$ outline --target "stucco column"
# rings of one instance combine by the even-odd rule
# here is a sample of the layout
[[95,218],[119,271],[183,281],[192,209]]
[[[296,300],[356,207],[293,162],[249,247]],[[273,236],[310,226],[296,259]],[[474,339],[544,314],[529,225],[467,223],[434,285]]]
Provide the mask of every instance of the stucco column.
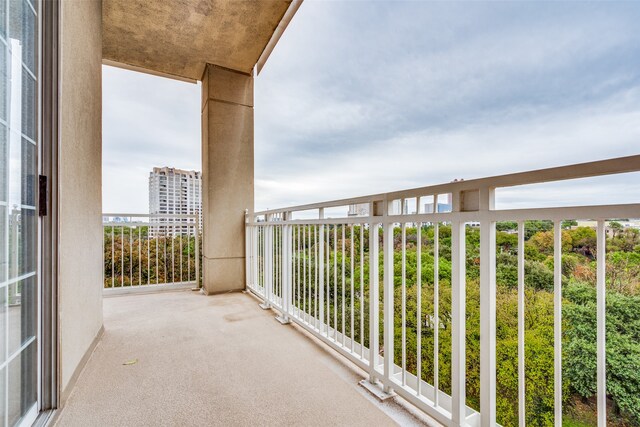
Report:
[[253,213],[254,201],[254,149],[253,76],[212,65],[207,65],[202,80],[202,173],[203,185],[202,191],[203,221],[203,287],[206,294],[212,294],[245,288],[245,242],[244,231],[245,209]]

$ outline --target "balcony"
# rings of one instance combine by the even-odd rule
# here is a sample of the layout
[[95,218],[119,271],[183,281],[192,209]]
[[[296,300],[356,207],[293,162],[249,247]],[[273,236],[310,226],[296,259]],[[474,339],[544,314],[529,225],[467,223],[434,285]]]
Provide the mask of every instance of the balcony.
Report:
[[415,418],[393,401],[380,403],[357,385],[364,373],[332,354],[327,347],[298,327],[280,325],[269,312],[259,308],[257,299],[247,294],[237,293],[208,297],[189,290],[153,294],[117,296],[104,298],[104,335],[79,379],[57,422],[57,426],[152,425],[338,425],[343,424],[369,426],[413,425],[425,420]]
[[[629,365],[636,369],[639,314],[640,233],[640,204],[561,205],[541,207],[538,197],[530,197],[532,207],[505,210],[495,203],[505,189],[527,197],[527,186],[565,183],[563,193],[569,201],[575,180],[640,172],[640,155],[608,160],[259,212],[246,216],[246,292],[205,296],[187,289],[200,286],[200,233],[197,221],[175,230],[184,216],[104,214],[104,334],[59,419],[59,425],[103,425],[117,419],[124,424],[250,424],[353,424],[372,425],[425,423],[435,425],[550,425],[562,422],[632,425],[638,407],[632,402],[636,379],[624,376]],[[177,291],[139,295],[116,295],[163,290]],[[623,363],[615,356],[622,347],[626,351]],[[95,402],[107,399],[109,403],[96,407]]]

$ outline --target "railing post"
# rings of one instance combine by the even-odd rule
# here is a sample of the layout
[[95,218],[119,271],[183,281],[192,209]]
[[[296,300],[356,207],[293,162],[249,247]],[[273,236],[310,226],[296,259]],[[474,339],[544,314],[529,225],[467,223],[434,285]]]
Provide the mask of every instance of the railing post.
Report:
[[493,427],[496,423],[496,225],[487,214],[494,209],[494,190],[490,188],[480,188],[479,193],[479,209],[481,217],[480,242],[480,388],[480,418],[482,427]]
[[370,212],[369,229],[369,288],[370,318],[369,324],[370,328],[369,339],[369,362],[370,366],[369,379],[371,383],[375,384],[378,376],[377,370],[379,343],[379,267],[378,262],[379,250],[378,246],[379,238],[379,229],[375,219],[375,203],[371,203],[369,211]]
[[[325,306],[324,294],[325,284],[325,228],[325,224],[320,224],[319,228],[318,243],[318,265],[319,281],[318,285],[319,297],[319,319],[320,323],[318,328],[321,334],[325,329],[326,324],[325,321],[325,314],[324,310]],[[324,209],[320,208],[319,211],[319,219],[324,219]],[[326,333],[328,336],[328,326],[326,329]]]
[[260,307],[264,309],[270,309],[271,307],[272,290],[273,280],[273,270],[272,265],[273,251],[272,226],[270,225],[271,217],[270,215],[265,215],[265,222],[263,234],[264,250],[263,254],[264,270],[264,300]]
[[[250,218],[247,210],[245,208],[245,291],[248,291],[251,286],[251,262],[252,250]],[[198,238],[196,237],[196,261],[198,258]],[[196,281],[198,281],[198,271],[197,260],[196,263]],[[196,225],[196,236],[197,236],[198,232],[198,228]]]
[[557,220],[554,223],[554,425],[557,427],[562,427],[562,271],[561,267],[562,257],[562,236],[561,221]]
[[[452,319],[452,344],[451,367],[452,383],[451,387],[452,393],[452,424],[458,426],[465,424],[466,410],[466,340],[465,336],[466,326],[466,250],[465,223],[458,218],[451,223],[452,291],[451,301]],[[453,192],[453,212],[460,212],[460,192]]]
[[604,220],[599,220],[597,224],[597,307],[597,392],[597,407],[598,427],[605,427],[607,422],[606,405],[607,407],[606,384],[606,280],[606,230]]
[[394,303],[394,224],[385,219],[388,213],[385,209],[385,215],[383,243],[383,294],[384,344],[384,374],[385,382],[383,390],[390,393],[391,389],[392,378],[394,373],[394,322],[395,318]]
[[[257,292],[260,288],[261,277],[260,262],[260,238],[259,226],[252,226],[253,252],[252,269],[253,273],[253,284]],[[261,292],[264,294],[264,287]],[[255,222],[255,216],[254,219]]]
[[[200,254],[199,241],[200,227],[198,218],[196,215],[195,230],[195,274],[196,288],[200,289]],[[248,237],[248,229],[245,233],[245,245],[248,245],[246,240]],[[247,281],[246,287],[249,282]],[[247,269],[247,275],[249,272]]]
[[290,313],[290,301],[292,293],[291,257],[292,253],[291,242],[292,238],[291,231],[291,227],[287,222],[289,218],[288,212],[283,215],[284,224],[282,227],[282,262],[280,274],[281,274],[282,294],[282,314],[276,318],[280,323],[285,324],[290,323],[289,315]]

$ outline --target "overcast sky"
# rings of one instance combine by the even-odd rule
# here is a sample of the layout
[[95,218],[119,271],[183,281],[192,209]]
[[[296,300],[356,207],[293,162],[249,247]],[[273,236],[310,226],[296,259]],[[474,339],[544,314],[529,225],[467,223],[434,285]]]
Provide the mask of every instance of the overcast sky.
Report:
[[[301,7],[255,83],[255,193],[257,210],[409,188],[451,181],[636,154],[640,152],[640,2],[432,2],[360,1],[320,2],[308,0]],[[200,86],[104,67],[103,180],[104,211],[148,212],[147,178],[153,165],[200,170]],[[567,185],[527,193],[508,191],[499,193],[504,206],[545,205],[570,202],[594,204],[638,200],[640,180],[636,174],[611,179],[592,181],[566,191]]]

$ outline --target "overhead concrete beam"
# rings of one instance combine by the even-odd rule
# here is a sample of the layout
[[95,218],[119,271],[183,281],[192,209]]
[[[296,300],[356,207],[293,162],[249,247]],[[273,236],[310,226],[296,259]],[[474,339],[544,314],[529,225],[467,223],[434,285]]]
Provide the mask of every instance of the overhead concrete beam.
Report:
[[160,1],[138,0],[102,0],[103,34],[103,60],[109,64],[170,77],[195,81],[202,77],[206,64],[212,64],[247,73],[251,72],[273,37],[286,13],[289,21],[292,13],[287,14],[292,0],[182,0]]

